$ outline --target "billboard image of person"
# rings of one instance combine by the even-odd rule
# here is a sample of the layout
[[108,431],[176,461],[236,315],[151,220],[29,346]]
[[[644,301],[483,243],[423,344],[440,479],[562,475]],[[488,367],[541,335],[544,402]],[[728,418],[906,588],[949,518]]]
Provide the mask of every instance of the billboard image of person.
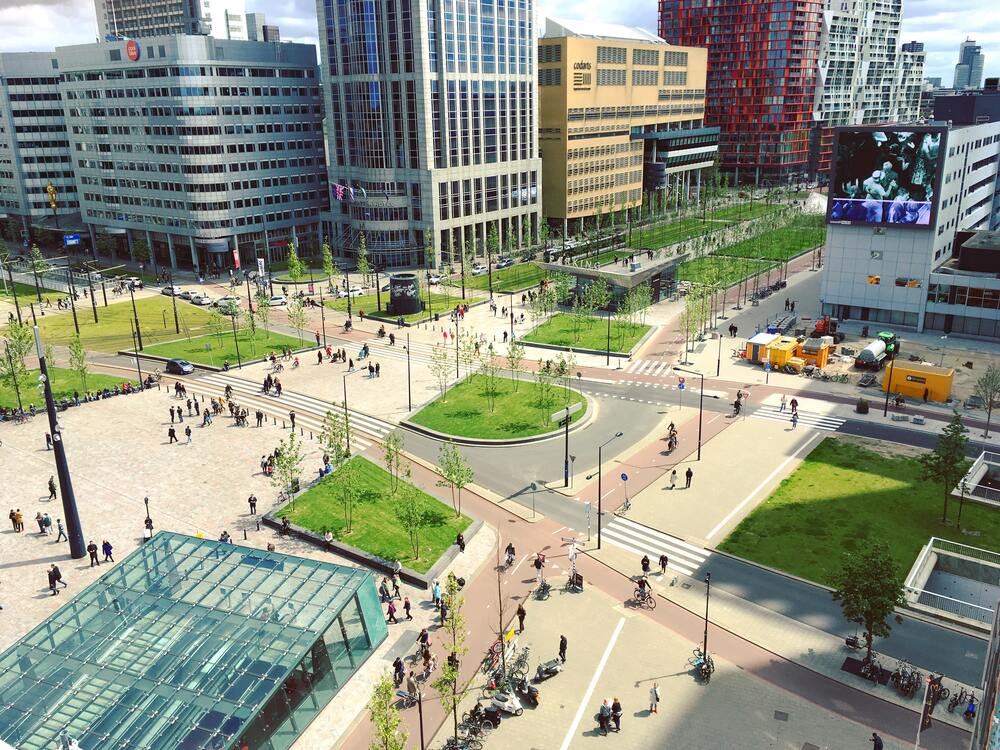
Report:
[[931,130],[890,130],[858,131],[843,130],[839,132],[834,157],[834,171],[828,221],[877,225],[891,224],[930,227],[940,164],[942,132]]

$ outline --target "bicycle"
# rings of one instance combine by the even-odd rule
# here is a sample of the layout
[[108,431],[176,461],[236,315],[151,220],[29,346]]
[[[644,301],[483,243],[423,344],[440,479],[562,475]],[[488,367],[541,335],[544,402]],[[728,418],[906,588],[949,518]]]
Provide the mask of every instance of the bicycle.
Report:
[[656,599],[651,591],[646,591],[640,588],[636,588],[633,595],[633,599],[636,606],[645,607],[651,610],[656,609]]
[[631,503],[630,498],[626,497],[623,505],[614,511],[615,515],[620,516],[624,516],[630,511],[631,507]]
[[472,737],[466,736],[457,739],[454,737],[449,737],[442,746],[442,750],[481,750],[483,745],[481,740]]
[[706,682],[710,680],[711,676],[714,672],[714,662],[711,656],[703,653],[700,648],[694,648],[693,655],[688,661],[688,665],[694,669],[698,677]]
[[866,658],[862,663],[860,670],[861,676],[871,680],[875,685],[879,685],[884,669],[878,660],[875,652],[872,652],[872,656],[870,659]]

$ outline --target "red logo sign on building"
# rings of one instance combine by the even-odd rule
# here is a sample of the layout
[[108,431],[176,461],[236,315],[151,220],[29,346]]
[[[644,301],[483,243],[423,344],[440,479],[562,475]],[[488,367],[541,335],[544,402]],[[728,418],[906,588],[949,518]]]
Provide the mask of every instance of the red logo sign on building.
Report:
[[126,54],[129,59],[136,62],[140,56],[140,48],[138,42],[134,40],[128,40],[126,47]]

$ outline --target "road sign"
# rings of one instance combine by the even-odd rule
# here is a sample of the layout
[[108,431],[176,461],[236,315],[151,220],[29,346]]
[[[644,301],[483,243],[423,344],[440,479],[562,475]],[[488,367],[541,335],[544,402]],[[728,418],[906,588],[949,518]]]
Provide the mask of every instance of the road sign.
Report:
[[263,258],[257,258],[257,269],[259,277],[263,277],[265,273],[265,262]]
[[628,480],[628,476],[627,474],[623,472],[620,476],[621,476],[621,479],[623,482]]
[[64,246],[76,246],[80,245],[81,239],[80,234],[67,234],[63,236],[64,242]]
[[550,422],[560,422],[565,418],[575,413],[581,409],[583,405],[582,402],[578,402],[554,413],[550,416]]
[[682,379],[678,384],[678,390],[682,392],[685,388],[685,384]]

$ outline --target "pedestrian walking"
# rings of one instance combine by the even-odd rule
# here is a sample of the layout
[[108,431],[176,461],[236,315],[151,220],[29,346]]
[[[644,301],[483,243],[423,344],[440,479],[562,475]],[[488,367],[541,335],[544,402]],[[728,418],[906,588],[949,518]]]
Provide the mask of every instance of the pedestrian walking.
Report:
[[651,565],[650,559],[648,555],[644,555],[641,560],[641,568],[643,577],[648,577],[650,573]]
[[792,430],[796,429],[798,422],[799,418],[797,412],[793,412],[791,416],[791,420]]
[[51,571],[52,571],[56,582],[64,587],[68,587],[68,584],[64,581],[62,576],[61,571],[57,565],[53,564],[51,567]]
[[252,493],[248,498],[248,502],[250,510],[250,515],[256,515],[257,497]]
[[798,402],[796,398],[792,398],[790,402],[791,411],[793,415],[797,415],[798,409]]
[[785,301],[784,302],[784,307],[785,311],[789,311],[790,306],[790,302],[789,298],[786,297]]
[[375,363],[375,377],[378,378],[380,377],[380,363]]
[[63,541],[68,541],[68,537],[65,532],[65,528],[63,523],[61,519],[57,519],[57,528],[58,534],[56,542]]
[[110,542],[106,540],[103,540],[102,545],[102,550],[104,557],[104,562],[114,562],[113,557],[113,548]]
[[619,699],[615,697],[611,706],[611,714],[615,727],[615,732],[620,732],[621,726],[621,719],[623,712]]
[[434,606],[439,606],[441,599],[441,587],[439,581],[435,580],[433,584],[432,593]]
[[677,480],[677,472],[675,468],[671,473],[670,478],[670,490],[674,490],[676,486]]
[[52,593],[52,595],[57,595],[58,591],[56,587],[56,580],[52,569],[47,570],[48,586]]
[[655,681],[649,692],[650,698],[650,713],[658,713],[658,704],[660,700],[660,694],[658,684],[659,683]]
[[401,598],[400,583],[400,579],[398,573],[394,571],[392,575],[391,583],[393,588],[393,598]]
[[779,411],[784,412],[786,408],[787,402],[787,398],[785,394],[781,394],[780,407]]
[[456,544],[459,548],[460,552],[464,553],[466,545],[463,533],[458,533],[456,537]]
[[24,527],[23,514],[21,510],[17,509],[15,513],[15,530],[18,532],[24,532]]
[[168,430],[168,444],[176,443],[178,441],[174,427],[170,427]]
[[44,518],[41,512],[37,512],[35,519],[37,525],[39,529],[39,535],[45,535]]
[[173,424],[175,421],[175,407],[171,406],[169,410],[170,414],[171,423]]
[[294,430],[295,428],[295,423],[296,415],[294,411],[290,411],[289,413],[289,417],[291,425],[291,429]]
[[90,563],[90,567],[94,567],[96,565],[100,566],[100,562],[97,555],[98,549],[97,545],[91,540],[86,548],[89,554]]
[[790,305],[790,312],[794,313],[795,309],[795,301],[793,300]]
[[600,730],[603,736],[607,736],[610,727],[611,713],[611,708],[607,699],[604,699],[599,709],[598,718]]
[[873,745],[873,750],[883,750],[884,745],[881,737],[877,733],[873,732],[870,741]]
[[568,641],[565,635],[560,635],[559,646],[559,657],[561,662],[565,663],[568,644]]
[[369,379],[370,379],[374,378],[375,368],[374,369],[374,364],[370,362],[367,369],[368,369],[368,375]]
[[192,416],[192,410],[193,404],[192,399],[188,398],[186,401],[186,404],[188,416]]
[[192,442],[192,431],[190,425],[185,427],[186,444],[191,446]]
[[444,627],[446,623],[448,612],[448,606],[446,601],[442,600],[440,607],[440,623],[441,627]]
[[55,500],[57,495],[57,487],[54,479],[54,475],[50,475],[48,482],[48,487],[49,493],[48,500]]
[[690,488],[692,482],[693,476],[693,471],[689,466],[685,473],[686,484],[685,485],[685,489]]
[[398,622],[395,616],[396,610],[396,606],[394,601],[390,599],[388,603],[387,610],[387,615],[388,623],[395,624]]
[[661,575],[665,575],[669,563],[667,555],[665,553],[660,555],[659,560],[659,564]]
[[411,612],[411,603],[408,597],[403,597],[403,609],[407,620],[413,620]]
[[15,509],[11,508],[9,514],[9,518],[12,524],[12,528],[16,533],[18,531],[16,519]]
[[[46,432],[45,434],[46,446],[46,450],[52,450],[53,445],[51,435],[50,433]],[[925,400],[926,403],[926,397]]]
[[413,671],[411,670],[408,675],[406,681],[406,689],[408,693],[412,696],[416,697],[418,694],[418,688],[416,680]]
[[47,512],[43,514],[43,527],[45,535],[51,535],[52,524],[52,520],[49,514]]
[[524,620],[526,616],[526,612],[523,606],[523,604],[519,604],[516,613],[519,625],[519,632],[523,633],[524,629]]

